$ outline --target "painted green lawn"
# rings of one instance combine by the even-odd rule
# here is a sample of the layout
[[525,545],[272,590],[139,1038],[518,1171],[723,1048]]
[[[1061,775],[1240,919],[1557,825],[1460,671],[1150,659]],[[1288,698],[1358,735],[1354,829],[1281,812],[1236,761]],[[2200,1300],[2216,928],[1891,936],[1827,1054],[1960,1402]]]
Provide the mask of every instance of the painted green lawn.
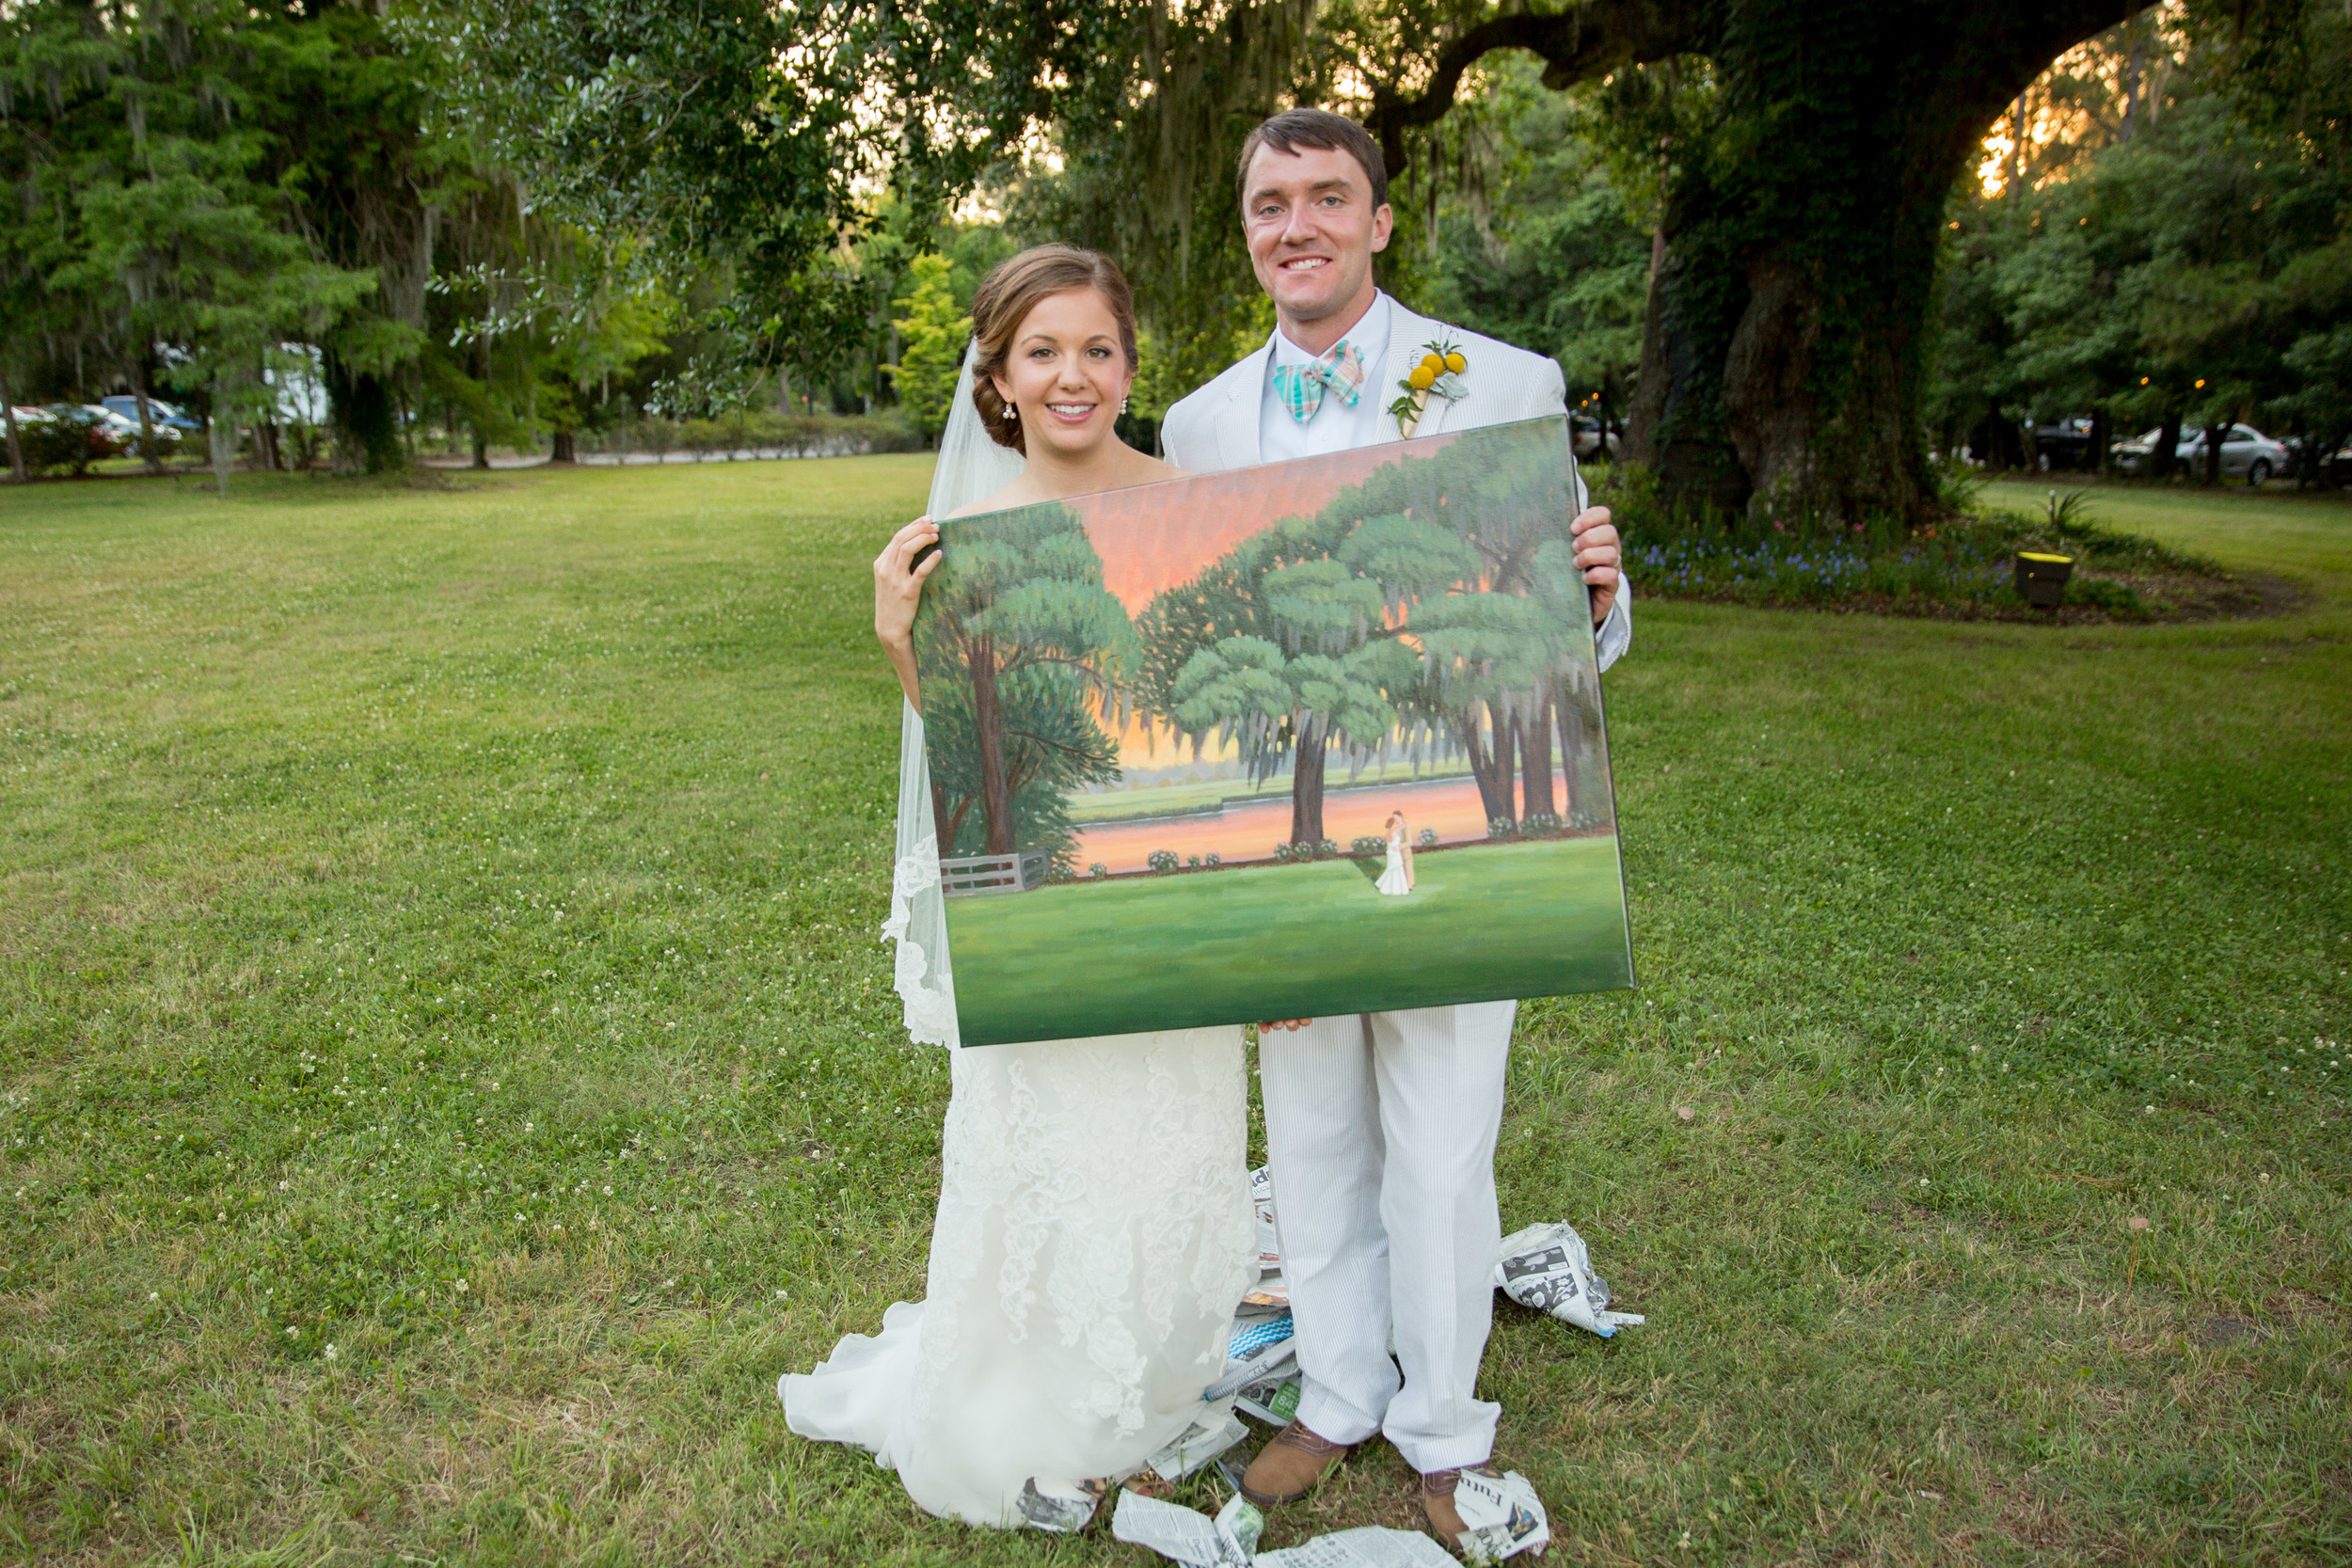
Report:
[[[1475,847],[1416,856],[1416,888],[1405,896],[1381,895],[1374,886],[1380,862],[1342,860],[1049,885],[1022,894],[959,897],[946,906],[961,1037],[968,1046],[1498,998],[1585,992],[1627,987],[1626,918],[1613,837]],[[1075,962],[1091,977],[1083,987],[1066,983]]]
[[[0,488],[0,1559],[45,1563],[1146,1562],[1107,1540],[986,1535],[923,1518],[870,1461],[789,1435],[771,1387],[922,1285],[946,1063],[899,1043],[882,945],[898,699],[869,643],[866,562],[926,488],[919,458],[496,475],[451,490],[242,479],[228,501],[168,481]],[[2103,492],[2097,513],[2311,588],[2307,610],[2264,623],[2067,630],[1640,605],[1635,649],[1608,680],[1613,757],[1642,990],[1526,1008],[1499,1164],[1506,1223],[1571,1218],[1642,1328],[1606,1343],[1507,1308],[1485,1368],[1505,1458],[1546,1491],[1565,1560],[1590,1563],[2343,1561],[2352,1550],[2345,1055],[2352,989],[2352,509],[2338,501],[2153,491]],[[1373,1449],[1271,1539],[1405,1514],[1402,1464]]]

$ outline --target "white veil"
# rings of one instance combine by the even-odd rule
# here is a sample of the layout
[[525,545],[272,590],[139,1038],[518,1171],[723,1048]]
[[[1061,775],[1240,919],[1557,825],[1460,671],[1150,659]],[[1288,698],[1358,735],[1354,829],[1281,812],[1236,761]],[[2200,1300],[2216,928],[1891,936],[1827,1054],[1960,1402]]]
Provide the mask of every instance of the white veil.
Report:
[[[895,865],[890,915],[882,928],[883,937],[898,943],[893,986],[902,1000],[905,1024],[914,1041],[953,1047],[960,1043],[946,927],[939,854],[921,716],[914,705],[902,703],[901,754]],[[997,444],[982,425],[972,399],[975,344],[965,355],[940,444],[927,515],[935,519],[991,497],[1019,476],[1025,461],[1020,453]]]

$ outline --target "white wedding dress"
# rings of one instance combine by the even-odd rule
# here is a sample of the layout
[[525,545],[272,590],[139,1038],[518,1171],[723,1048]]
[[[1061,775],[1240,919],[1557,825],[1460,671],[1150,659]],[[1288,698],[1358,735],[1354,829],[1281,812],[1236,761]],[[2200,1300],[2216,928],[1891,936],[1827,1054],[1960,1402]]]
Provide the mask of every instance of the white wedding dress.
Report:
[[[960,1048],[921,718],[904,707],[897,863],[887,937],[898,942],[896,982],[912,1038],[951,1049],[951,1085],[925,1302],[889,1307],[878,1336],[849,1335],[811,1374],[784,1376],[777,1386],[794,1433],[869,1449],[927,1512],[992,1527],[1022,1525],[1024,1492],[1070,1497],[1083,1481],[1126,1476],[1206,1414],[1200,1393],[1222,1374],[1234,1308],[1258,1275],[1258,1246],[1248,1174],[1244,1039],[1239,1026],[968,1049]],[[930,494],[934,517],[993,493],[1019,472],[1020,456],[987,440],[970,405],[968,355]]]
[[1392,834],[1387,842],[1385,867],[1375,885],[1380,895],[1404,895],[1412,891],[1405,861],[1405,841],[1401,834]]

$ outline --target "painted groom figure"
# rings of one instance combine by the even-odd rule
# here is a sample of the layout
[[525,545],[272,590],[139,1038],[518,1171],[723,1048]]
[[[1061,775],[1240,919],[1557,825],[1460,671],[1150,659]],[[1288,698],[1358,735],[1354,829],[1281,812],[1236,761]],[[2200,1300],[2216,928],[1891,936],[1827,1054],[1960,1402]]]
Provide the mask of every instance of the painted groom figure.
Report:
[[[1262,1505],[1295,1500],[1329,1476],[1351,1446],[1384,1433],[1421,1476],[1420,1501],[1434,1534],[1457,1551],[1462,1522],[1452,1498],[1458,1471],[1490,1461],[1500,1406],[1475,1398],[1475,1383],[1489,1328],[1501,1231],[1493,1169],[1516,1002],[1311,1020],[1262,1030],[1261,1059],[1270,1165],[1304,1386],[1295,1419],[1252,1460],[1242,1489]],[[1241,152],[1238,193],[1255,275],[1276,305],[1278,326],[1267,343],[1170,408],[1162,428],[1167,459],[1190,472],[1215,471],[1354,449],[1403,437],[1390,403],[1441,325],[1409,311],[1375,287],[1372,261],[1392,230],[1383,159],[1368,133],[1346,118],[1303,108],[1275,116],[1254,130]],[[1467,359],[1459,401],[1430,397],[1412,433],[1418,436],[1565,413],[1564,376],[1554,361],[1472,333],[1445,329]],[[1606,509],[1589,509],[1571,524],[1596,618],[1599,663],[1605,669],[1630,642],[1617,535]]]

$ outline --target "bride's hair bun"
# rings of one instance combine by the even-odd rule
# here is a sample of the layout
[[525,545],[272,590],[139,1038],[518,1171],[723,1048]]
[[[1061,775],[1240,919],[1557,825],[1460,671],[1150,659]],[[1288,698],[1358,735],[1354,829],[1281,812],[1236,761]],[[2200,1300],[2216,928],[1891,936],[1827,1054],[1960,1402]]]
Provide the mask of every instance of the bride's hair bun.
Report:
[[1022,424],[996,391],[991,378],[1003,372],[1014,337],[1035,305],[1049,296],[1090,287],[1105,300],[1118,323],[1122,348],[1131,372],[1138,363],[1136,322],[1131,291],[1117,264],[1101,253],[1066,245],[1051,244],[1031,247],[1001,262],[988,274],[976,293],[971,316],[976,344],[972,398],[985,428],[996,443],[1026,454]]

